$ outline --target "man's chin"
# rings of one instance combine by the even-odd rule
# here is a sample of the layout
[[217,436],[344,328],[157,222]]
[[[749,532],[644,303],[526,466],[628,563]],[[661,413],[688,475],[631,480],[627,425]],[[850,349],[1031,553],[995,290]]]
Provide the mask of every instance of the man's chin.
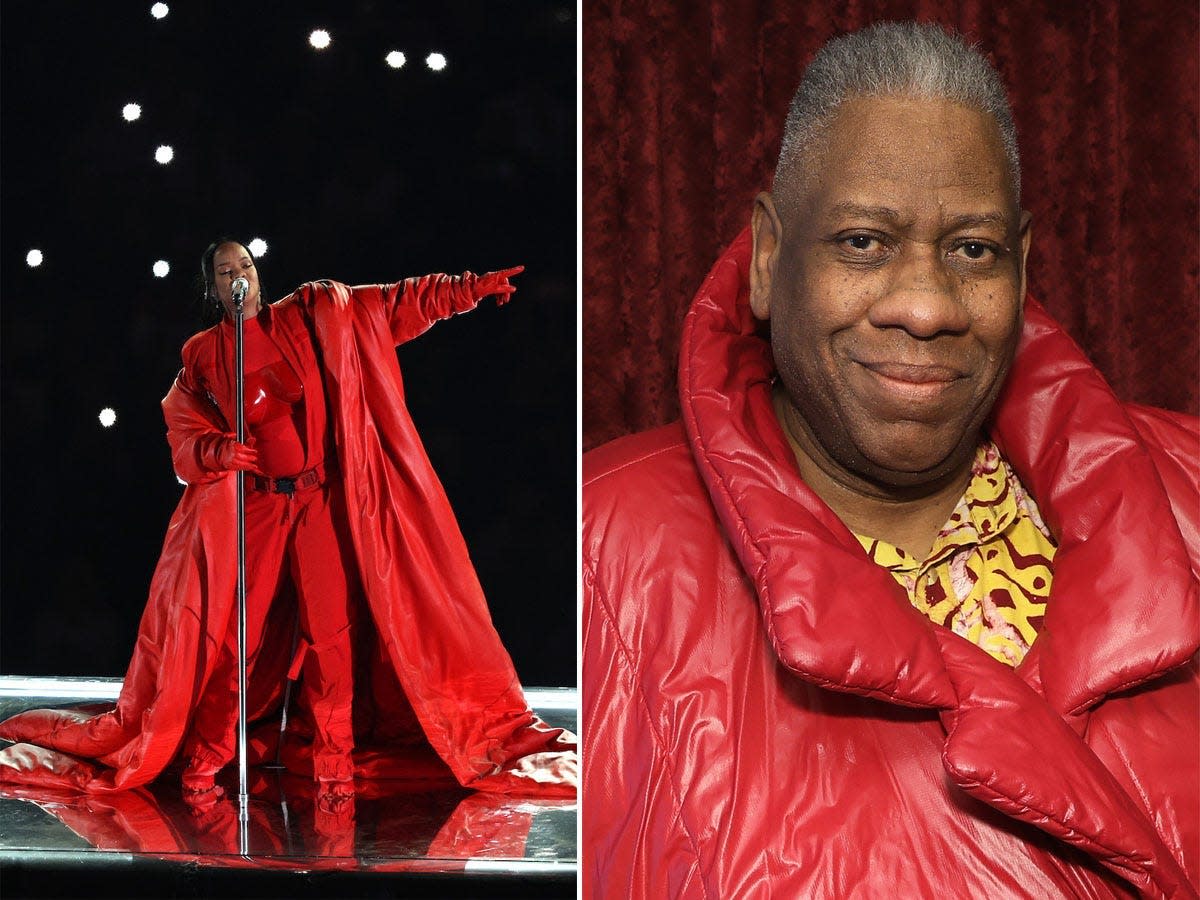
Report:
[[959,441],[936,440],[930,436],[923,440],[898,440],[886,443],[876,442],[859,448],[862,456],[859,474],[882,487],[910,490],[927,487],[934,489],[959,476],[972,461],[977,438],[965,441],[960,433]]

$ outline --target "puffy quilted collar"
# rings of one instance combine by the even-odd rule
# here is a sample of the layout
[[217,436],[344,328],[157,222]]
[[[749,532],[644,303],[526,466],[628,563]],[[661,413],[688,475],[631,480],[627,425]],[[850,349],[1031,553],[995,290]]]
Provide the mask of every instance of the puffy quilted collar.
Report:
[[[783,664],[815,684],[908,705],[950,709],[958,696],[934,627],[911,606],[888,572],[870,563],[854,536],[800,478],[768,399],[774,368],[770,350],[750,312],[747,299],[750,238],[747,230],[725,252],[700,288],[685,322],[680,369],[681,403],[693,453],[725,529],[757,589],[767,632]],[[1038,689],[1061,716],[1079,715],[1110,693],[1136,685],[1186,662],[1197,651],[1198,594],[1183,541],[1153,463],[1126,412],[1101,377],[1035,301],[1030,299],[1016,365],[993,414],[990,434],[1039,505],[1059,543],[1053,587],[1042,633],[1017,674]]]

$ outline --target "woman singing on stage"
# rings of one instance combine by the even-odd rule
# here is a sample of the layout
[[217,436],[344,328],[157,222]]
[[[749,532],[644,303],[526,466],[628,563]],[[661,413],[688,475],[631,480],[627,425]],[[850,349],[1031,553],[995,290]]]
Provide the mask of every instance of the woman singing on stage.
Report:
[[[33,710],[0,724],[0,738],[24,742],[0,753],[0,781],[110,792],[146,783],[179,759],[186,794],[216,792],[215,775],[234,758],[237,714],[236,470],[245,471],[247,701],[251,763],[280,759],[289,769],[311,773],[326,796],[349,794],[354,777],[453,777],[466,788],[518,793],[569,794],[574,791],[574,737],[544,724],[528,709],[513,667],[496,633],[454,516],[407,413],[395,346],[420,334],[438,320],[473,308],[488,295],[507,302],[520,267],[482,275],[425,275],[396,283],[350,287],[333,281],[309,282],[273,305],[264,302],[255,259],[242,243],[221,239],[201,257],[205,296],[225,313],[222,321],[184,344],[182,369],[163,403],[175,472],[187,487],[171,521],[120,698],[111,711]],[[233,284],[244,277],[244,349],[246,442],[235,439]]]

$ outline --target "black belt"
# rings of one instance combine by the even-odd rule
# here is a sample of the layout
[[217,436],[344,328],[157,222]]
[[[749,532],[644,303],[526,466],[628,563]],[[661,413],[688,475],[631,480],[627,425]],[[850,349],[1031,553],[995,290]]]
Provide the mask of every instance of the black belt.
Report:
[[324,464],[319,465],[294,476],[282,478],[271,478],[248,473],[248,485],[255,491],[284,494],[290,496],[298,489],[305,489],[321,485],[325,481],[326,471]]

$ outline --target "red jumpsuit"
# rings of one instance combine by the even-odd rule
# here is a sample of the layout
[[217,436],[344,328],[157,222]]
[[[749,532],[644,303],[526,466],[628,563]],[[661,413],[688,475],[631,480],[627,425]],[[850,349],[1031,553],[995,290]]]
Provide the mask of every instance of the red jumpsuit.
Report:
[[[394,348],[450,315],[472,309],[481,297],[504,292],[503,275],[464,276],[428,275],[393,284],[349,286],[332,281],[310,282],[259,314],[260,323],[303,386],[304,403],[292,405],[292,421],[305,453],[302,471],[336,456],[338,473],[327,481],[339,551],[353,551],[349,577],[355,650],[355,776],[454,779],[470,790],[561,796],[574,794],[576,762],[573,734],[549,727],[532,713],[494,626],[455,517],[404,405],[404,387]],[[112,708],[28,710],[0,723],[0,738],[18,743],[0,751],[0,784],[101,794],[145,785],[190,748],[198,751],[211,700],[228,709],[235,697],[227,678],[208,691],[235,626],[234,478],[217,461],[235,416],[229,347],[216,327],[192,337],[183,348],[184,372],[162,402],[174,469],[187,486],[170,520],[120,696]],[[276,758],[278,706],[294,630],[279,596],[267,616],[248,696],[248,718],[265,724],[251,733],[250,763]],[[307,558],[302,545],[310,530],[295,525],[306,507],[300,490],[291,502],[292,524],[283,527],[288,500],[273,494],[249,502],[274,504],[269,531],[286,545],[277,558]],[[306,771],[312,754],[298,726],[281,748],[284,765]],[[310,656],[304,674],[310,692],[318,682],[350,684],[311,669],[324,664],[320,653]],[[339,529],[339,492],[344,493],[345,533]],[[288,400],[283,372],[276,395]],[[264,540],[250,538],[265,556]],[[326,740],[338,729],[324,725]]]
[[[270,306],[244,322],[245,410],[248,434],[258,452],[261,477],[246,475],[246,547],[247,669],[251,673],[261,645],[267,612],[284,579],[290,575],[298,599],[301,647],[306,649],[302,687],[315,724],[313,754],[314,774],[319,781],[346,781],[353,777],[351,711],[353,692],[350,634],[350,602],[354,568],[333,447],[328,448],[324,388],[309,340],[296,341],[288,330],[272,328]],[[211,786],[214,774],[232,759],[236,749],[237,631],[234,617],[185,744],[185,786],[200,790]],[[220,378],[215,371],[185,372],[179,375],[186,388],[202,390]],[[233,358],[233,325],[226,320],[219,329],[228,360]],[[287,341],[300,370],[294,369],[275,344]]]

